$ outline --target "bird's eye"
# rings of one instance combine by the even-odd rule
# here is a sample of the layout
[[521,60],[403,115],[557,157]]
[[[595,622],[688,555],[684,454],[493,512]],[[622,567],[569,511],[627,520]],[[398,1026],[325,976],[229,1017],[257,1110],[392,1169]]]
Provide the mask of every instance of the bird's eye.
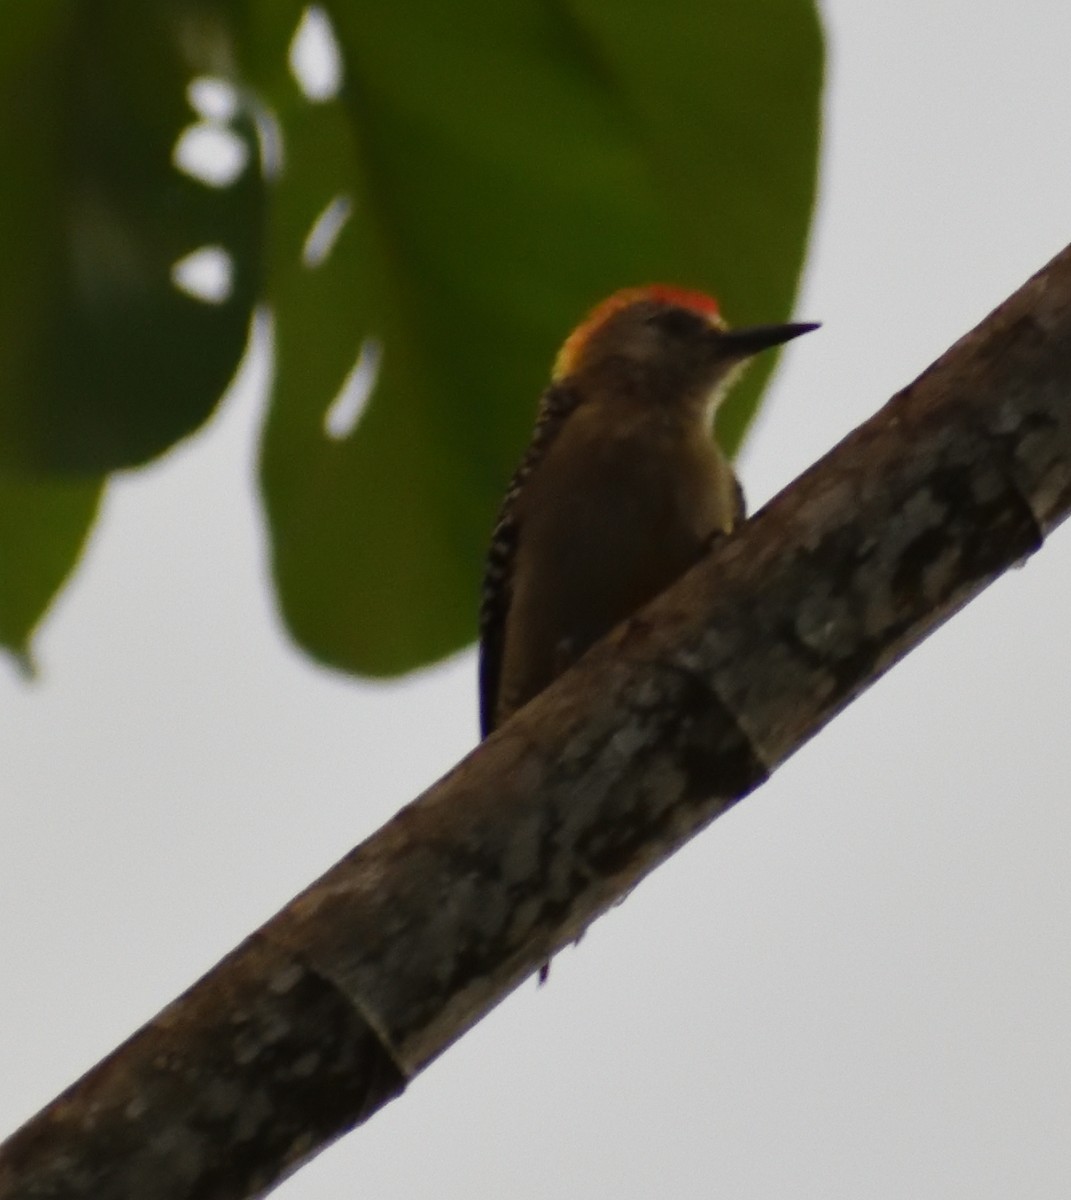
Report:
[[667,334],[675,338],[690,338],[699,335],[707,327],[707,323],[702,316],[679,307],[669,307],[658,312],[652,318],[652,323]]

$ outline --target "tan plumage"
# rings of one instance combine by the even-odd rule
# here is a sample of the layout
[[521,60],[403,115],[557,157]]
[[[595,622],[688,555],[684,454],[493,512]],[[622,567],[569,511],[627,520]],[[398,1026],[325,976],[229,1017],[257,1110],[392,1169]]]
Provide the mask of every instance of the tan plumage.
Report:
[[532,439],[504,499],[488,555],[480,623],[480,709],[484,736],[556,678],[594,642],[660,592],[696,562],[716,535],[730,533],[743,514],[743,497],[730,466],[713,439],[712,420],[716,404],[745,358],[815,327],[789,325],[730,331],[719,318],[715,302],[700,294],[662,287],[622,291],[600,305],[567,341],[558,357],[552,382],[542,398]]

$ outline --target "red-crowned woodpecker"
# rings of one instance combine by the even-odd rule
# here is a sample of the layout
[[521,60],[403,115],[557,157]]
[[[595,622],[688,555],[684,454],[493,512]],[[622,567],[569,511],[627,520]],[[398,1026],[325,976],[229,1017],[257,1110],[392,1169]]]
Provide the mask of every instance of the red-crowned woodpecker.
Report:
[[700,293],[667,285],[621,290],[595,308],[567,339],[555,361],[551,383],[541,398],[532,439],[506,493],[487,558],[480,621],[480,713],[484,737],[570,666],[588,647],[664,589],[698,560],[715,537],[730,533],[744,515],[743,493],[713,436],[713,412],[746,359],[817,327],[813,324],[789,324],[730,329],[720,317],[716,301]]

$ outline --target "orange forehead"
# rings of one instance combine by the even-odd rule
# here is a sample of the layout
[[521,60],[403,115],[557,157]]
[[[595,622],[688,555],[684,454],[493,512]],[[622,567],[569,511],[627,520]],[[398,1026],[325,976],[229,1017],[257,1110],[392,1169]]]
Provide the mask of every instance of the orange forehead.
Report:
[[719,317],[719,308],[716,300],[704,293],[671,285],[661,284],[621,289],[595,306],[567,338],[556,358],[552,376],[556,380],[564,378],[573,371],[585,346],[594,332],[615,314],[625,308],[640,301],[652,301],[693,310],[715,320]]

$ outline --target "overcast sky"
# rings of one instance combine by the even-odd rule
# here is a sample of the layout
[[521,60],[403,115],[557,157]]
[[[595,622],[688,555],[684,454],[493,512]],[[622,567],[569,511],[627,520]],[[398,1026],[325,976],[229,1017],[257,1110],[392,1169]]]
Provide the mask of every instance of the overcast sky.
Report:
[[[285,1200],[523,1197],[948,1198],[1066,1197],[1071,1186],[1071,807],[1068,803],[1071,534],[1061,530],[1025,568],[1006,576],[853,706],[760,790],[654,875],[555,963],[548,987],[526,984],[394,1103],[279,1189]],[[465,753],[476,739],[473,653],[398,685],[368,686],[316,668],[285,644],[264,585],[264,543],[252,484],[257,378],[230,398],[207,432],[112,489],[84,564],[38,640],[43,679],[29,688],[0,662],[0,1133],[14,1128],[189,984],[254,927]],[[1071,239],[1071,9],[1056,0],[903,0],[893,6],[838,0],[823,5],[831,45],[820,209],[798,315],[824,328],[790,348],[740,466],[752,504],[761,503],[873,411]]]

